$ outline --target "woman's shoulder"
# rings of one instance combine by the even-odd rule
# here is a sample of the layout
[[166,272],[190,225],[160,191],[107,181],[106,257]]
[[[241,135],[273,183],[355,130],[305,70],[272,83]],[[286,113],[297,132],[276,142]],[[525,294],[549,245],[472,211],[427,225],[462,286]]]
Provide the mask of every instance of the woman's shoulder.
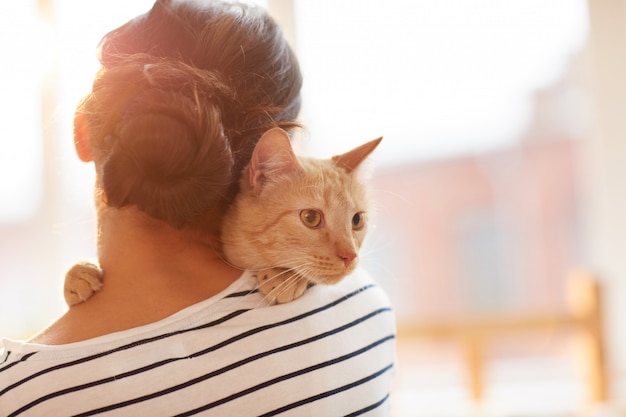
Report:
[[[329,285],[317,285],[309,289],[302,298],[301,303],[322,304],[326,301],[331,308],[337,307],[342,309],[348,307],[345,311],[352,311],[356,309],[360,311],[377,310],[391,311],[391,303],[385,292],[364,269],[358,269],[337,284]],[[298,305],[297,300],[294,306]]]
[[[87,393],[85,398],[98,398],[97,403],[75,402],[76,410],[132,404],[138,415],[151,414],[163,404],[158,401],[162,392],[176,392],[185,399],[171,404],[177,410],[197,400],[196,388],[210,394],[203,401],[224,404],[233,414],[248,406],[258,414],[259,407],[270,410],[291,406],[304,410],[302,415],[327,415],[331,412],[346,414],[375,405],[382,410],[387,403],[395,359],[395,324],[392,310],[384,291],[361,270],[332,286],[314,286],[298,299],[289,303],[269,306],[255,287],[254,277],[245,274],[238,284],[215,300],[207,300],[184,310],[165,320],[143,327],[63,346],[46,346],[6,341],[6,353],[0,355],[0,393],[9,393],[16,402],[0,405],[0,413],[26,407],[42,412],[67,403],[73,394]],[[129,391],[120,375],[131,375],[140,382]],[[54,382],[60,379],[71,388],[59,391]],[[234,387],[232,372],[238,372]],[[193,389],[187,389],[190,380],[194,381]],[[155,388],[154,380],[165,385]],[[43,403],[37,399],[46,397]]]
[[[372,338],[393,339],[395,332],[395,318],[390,301],[385,292],[364,270],[357,270],[337,284],[331,285],[317,285],[308,289],[303,296],[289,303],[269,307],[256,311],[254,315],[248,316],[252,320],[258,320],[280,326],[280,330],[275,332],[278,339],[292,339],[347,334],[352,336],[366,334]],[[358,339],[342,337],[336,338],[328,337],[327,343],[341,343],[349,345]]]
[[45,357],[52,353],[95,354],[102,351],[152,338],[167,340],[169,336],[185,333],[197,328],[215,333],[240,333],[256,329],[287,328],[308,332],[320,327],[321,323],[340,323],[380,315],[388,318],[383,328],[391,329],[395,326],[391,304],[384,290],[376,284],[366,271],[358,269],[336,285],[317,285],[308,289],[303,296],[289,303],[270,306],[255,288],[255,279],[252,273],[247,272],[234,284],[219,295],[186,308],[171,316],[151,324],[75,343],[53,346],[42,344],[8,340],[3,340],[4,350],[13,352],[14,355],[26,355],[36,352],[41,357]]

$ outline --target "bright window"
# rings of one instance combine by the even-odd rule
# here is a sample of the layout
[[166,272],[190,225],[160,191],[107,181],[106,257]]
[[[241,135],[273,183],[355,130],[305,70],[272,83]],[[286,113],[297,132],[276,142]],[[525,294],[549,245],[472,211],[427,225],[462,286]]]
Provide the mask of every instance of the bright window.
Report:
[[41,97],[42,78],[50,66],[51,54],[50,30],[36,16],[36,1],[20,1],[18,2],[3,2],[0,6],[0,54],[3,62],[0,66],[0,112],[2,119],[0,126],[0,142],[2,146],[0,153],[0,193],[2,197],[0,205],[0,224],[22,221],[32,217],[41,204],[43,184],[43,157]]

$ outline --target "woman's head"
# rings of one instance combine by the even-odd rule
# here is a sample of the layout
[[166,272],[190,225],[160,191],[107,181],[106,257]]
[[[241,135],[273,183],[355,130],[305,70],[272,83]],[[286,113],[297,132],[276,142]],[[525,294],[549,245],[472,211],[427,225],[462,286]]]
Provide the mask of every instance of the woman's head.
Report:
[[94,82],[92,91],[79,106],[77,119],[85,120],[90,140],[90,151],[96,163],[99,184],[106,204],[115,207],[135,206],[151,216],[178,227],[196,223],[203,214],[220,208],[232,193],[238,174],[248,162],[254,145],[263,132],[274,126],[292,127],[299,110],[301,77],[297,61],[277,26],[263,10],[254,6],[213,1],[170,0],[157,2],[151,10],[106,35],[99,46],[99,57],[102,67]]

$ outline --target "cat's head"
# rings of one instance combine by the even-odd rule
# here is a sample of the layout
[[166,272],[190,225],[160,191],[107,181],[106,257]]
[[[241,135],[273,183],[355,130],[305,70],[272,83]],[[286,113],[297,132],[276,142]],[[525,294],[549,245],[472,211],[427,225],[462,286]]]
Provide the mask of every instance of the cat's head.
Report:
[[368,224],[368,206],[366,190],[358,175],[358,167],[376,147],[382,138],[364,144],[346,153],[327,159],[319,159],[296,157],[292,149],[287,133],[276,127],[265,133],[256,145],[249,165],[243,173],[240,193],[224,219],[222,237],[224,254],[230,262],[242,268],[256,270],[277,267],[291,269],[313,282],[324,284],[336,283],[355,268],[358,261],[358,253],[366,233]]

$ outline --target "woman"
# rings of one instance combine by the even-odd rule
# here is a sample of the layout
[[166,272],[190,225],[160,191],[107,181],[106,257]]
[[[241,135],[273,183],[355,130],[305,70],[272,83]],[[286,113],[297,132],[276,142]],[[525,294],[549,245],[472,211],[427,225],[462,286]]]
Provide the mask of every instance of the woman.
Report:
[[224,263],[217,254],[220,218],[236,190],[237,175],[247,163],[257,140],[269,127],[293,128],[300,105],[301,77],[297,61],[274,22],[258,7],[209,1],[175,0],[157,2],[151,10],[106,35],[99,46],[100,69],[91,91],[78,108],[75,119],[75,145],[80,159],[95,162],[98,217],[98,254],[106,285],[86,303],[75,306],[30,342],[5,341],[0,361],[0,415],[107,415],[160,416],[183,415],[250,416],[282,414],[304,416],[356,415],[389,415],[389,391],[394,358],[394,323],[386,296],[366,277],[355,273],[336,286],[310,288],[304,296],[288,304],[269,307],[257,291],[254,277]]

